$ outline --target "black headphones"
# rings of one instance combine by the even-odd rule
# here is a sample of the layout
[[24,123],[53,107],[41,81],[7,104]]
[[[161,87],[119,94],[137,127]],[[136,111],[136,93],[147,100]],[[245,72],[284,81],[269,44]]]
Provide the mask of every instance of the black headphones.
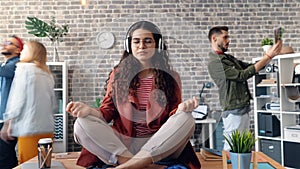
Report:
[[157,47],[159,54],[164,48],[163,38],[160,30],[156,25],[151,22],[147,21],[139,21],[133,24],[129,27],[125,37],[124,44],[124,50],[128,52],[129,53],[131,53],[131,37],[130,33],[134,30],[141,28],[144,28],[152,32],[153,33],[156,44],[156,49]]

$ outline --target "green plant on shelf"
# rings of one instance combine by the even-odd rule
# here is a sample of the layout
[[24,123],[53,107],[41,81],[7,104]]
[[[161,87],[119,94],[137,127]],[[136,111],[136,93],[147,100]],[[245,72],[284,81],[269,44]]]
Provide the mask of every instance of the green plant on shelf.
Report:
[[266,37],[264,38],[263,38],[261,42],[261,46],[269,45],[273,45],[274,44],[273,40]]

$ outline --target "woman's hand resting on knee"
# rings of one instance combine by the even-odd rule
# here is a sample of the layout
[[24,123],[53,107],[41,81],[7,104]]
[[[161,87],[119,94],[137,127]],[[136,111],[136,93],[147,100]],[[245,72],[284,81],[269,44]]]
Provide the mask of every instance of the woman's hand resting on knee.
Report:
[[72,101],[67,104],[66,111],[74,117],[85,117],[89,115],[94,115],[92,116],[100,117],[101,115],[100,111],[96,110],[96,109],[89,106],[81,102],[74,102]]
[[177,112],[181,111],[186,112],[192,112],[199,104],[199,99],[195,97],[191,98],[193,99],[189,99],[179,104],[178,107]]

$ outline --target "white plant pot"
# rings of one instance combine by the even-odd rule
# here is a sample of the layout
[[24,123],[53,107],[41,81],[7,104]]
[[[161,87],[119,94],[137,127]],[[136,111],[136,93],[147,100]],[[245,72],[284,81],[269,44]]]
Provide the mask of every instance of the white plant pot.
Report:
[[53,57],[53,62],[58,62],[59,60],[59,58],[57,49],[57,45],[55,42],[54,46]]
[[273,45],[266,45],[262,46],[264,52],[268,51],[272,46]]

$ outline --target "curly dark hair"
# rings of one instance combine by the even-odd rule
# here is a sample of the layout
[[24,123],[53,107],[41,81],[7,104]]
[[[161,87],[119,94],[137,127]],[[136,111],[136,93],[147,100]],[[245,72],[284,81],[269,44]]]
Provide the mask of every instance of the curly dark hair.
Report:
[[[133,26],[131,26],[127,34],[130,36],[126,37],[130,39],[133,32],[138,29],[144,29],[152,32],[156,43],[156,50],[154,56],[151,58],[152,66],[150,69],[154,72],[155,81],[154,88],[164,92],[159,94],[155,98],[161,105],[165,105],[169,102],[175,101],[175,100],[180,98],[174,98],[174,92],[175,88],[179,88],[180,86],[176,81],[176,80],[173,76],[174,72],[169,62],[169,55],[166,44],[162,43],[161,49],[159,49],[159,40],[162,40],[162,36],[158,28],[153,24],[146,21],[136,22]],[[123,53],[122,57],[120,61],[114,68],[115,73],[113,85],[113,92],[118,88],[118,101],[127,100],[129,94],[135,96],[136,96],[136,91],[139,85],[138,78],[139,72],[143,71],[141,63],[133,56],[131,50],[127,51],[126,48]],[[105,92],[109,80],[109,77],[106,82]]]

